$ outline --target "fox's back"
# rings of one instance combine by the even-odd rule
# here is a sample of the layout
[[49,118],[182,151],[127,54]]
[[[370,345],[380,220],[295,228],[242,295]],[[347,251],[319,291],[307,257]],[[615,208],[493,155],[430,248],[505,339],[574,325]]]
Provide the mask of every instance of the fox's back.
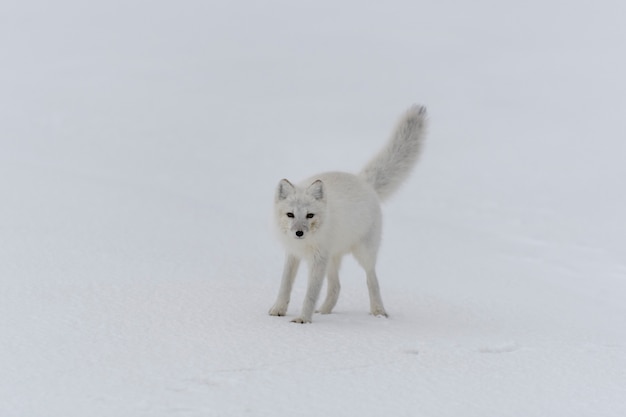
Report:
[[309,184],[316,180],[320,180],[324,183],[327,205],[327,217],[324,227],[324,240],[328,239],[328,243],[334,247],[333,252],[349,252],[356,243],[363,239],[379,235],[381,226],[381,211],[378,197],[373,187],[356,175],[343,172],[327,172],[311,177],[301,183],[304,185]]

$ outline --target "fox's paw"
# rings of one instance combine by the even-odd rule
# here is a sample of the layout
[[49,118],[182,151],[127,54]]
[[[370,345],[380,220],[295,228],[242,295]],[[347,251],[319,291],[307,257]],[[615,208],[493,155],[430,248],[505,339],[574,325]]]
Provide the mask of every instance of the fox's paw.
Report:
[[290,322],[295,323],[303,324],[306,323],[311,323],[312,321],[311,319],[307,319],[303,317],[299,317],[294,319]]
[[330,308],[322,306],[320,309],[315,311],[316,313],[323,314],[331,314],[332,312],[332,308]]
[[288,306],[275,304],[269,311],[269,315],[274,316],[285,316],[287,311],[287,307]]
[[380,307],[379,308],[373,309],[372,308],[371,314],[376,317],[381,317],[388,318],[388,315],[384,309],[385,308]]

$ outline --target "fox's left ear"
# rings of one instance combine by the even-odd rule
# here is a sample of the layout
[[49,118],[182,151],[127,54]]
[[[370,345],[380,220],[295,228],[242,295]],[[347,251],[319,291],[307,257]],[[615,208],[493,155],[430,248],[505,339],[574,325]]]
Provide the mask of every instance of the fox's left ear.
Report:
[[324,185],[322,181],[320,180],[316,180],[307,188],[306,192],[310,195],[317,200],[324,200],[325,198],[325,194]]

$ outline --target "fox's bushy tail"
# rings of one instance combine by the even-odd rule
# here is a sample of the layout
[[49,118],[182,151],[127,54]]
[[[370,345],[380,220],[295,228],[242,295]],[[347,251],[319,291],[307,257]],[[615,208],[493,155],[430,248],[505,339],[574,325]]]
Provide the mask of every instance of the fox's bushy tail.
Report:
[[386,146],[381,150],[374,157],[363,169],[359,175],[375,189],[381,201],[385,200],[390,197],[408,176],[413,168],[422,149],[427,125],[427,114],[425,106],[414,105],[400,118]]

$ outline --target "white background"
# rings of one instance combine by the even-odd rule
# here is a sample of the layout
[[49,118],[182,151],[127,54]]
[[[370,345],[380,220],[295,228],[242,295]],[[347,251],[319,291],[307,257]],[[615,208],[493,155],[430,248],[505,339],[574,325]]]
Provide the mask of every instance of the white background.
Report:
[[[626,414],[626,123],[625,2],[542,1],[508,2],[482,1],[394,2],[209,2],[203,1],[3,2],[0,8],[0,412],[2,416],[440,416],[622,416]],[[385,228],[378,273],[389,320],[370,317],[364,274],[351,259],[342,268],[342,293],[334,315],[315,316],[312,326],[289,323],[299,311],[306,281],[301,270],[287,318],[267,316],[278,288],[284,256],[272,233],[271,213],[274,190],[279,178],[299,179],[323,170],[357,171],[386,141],[398,116],[414,102],[428,105],[431,123],[426,149],[413,176],[384,208]]]

